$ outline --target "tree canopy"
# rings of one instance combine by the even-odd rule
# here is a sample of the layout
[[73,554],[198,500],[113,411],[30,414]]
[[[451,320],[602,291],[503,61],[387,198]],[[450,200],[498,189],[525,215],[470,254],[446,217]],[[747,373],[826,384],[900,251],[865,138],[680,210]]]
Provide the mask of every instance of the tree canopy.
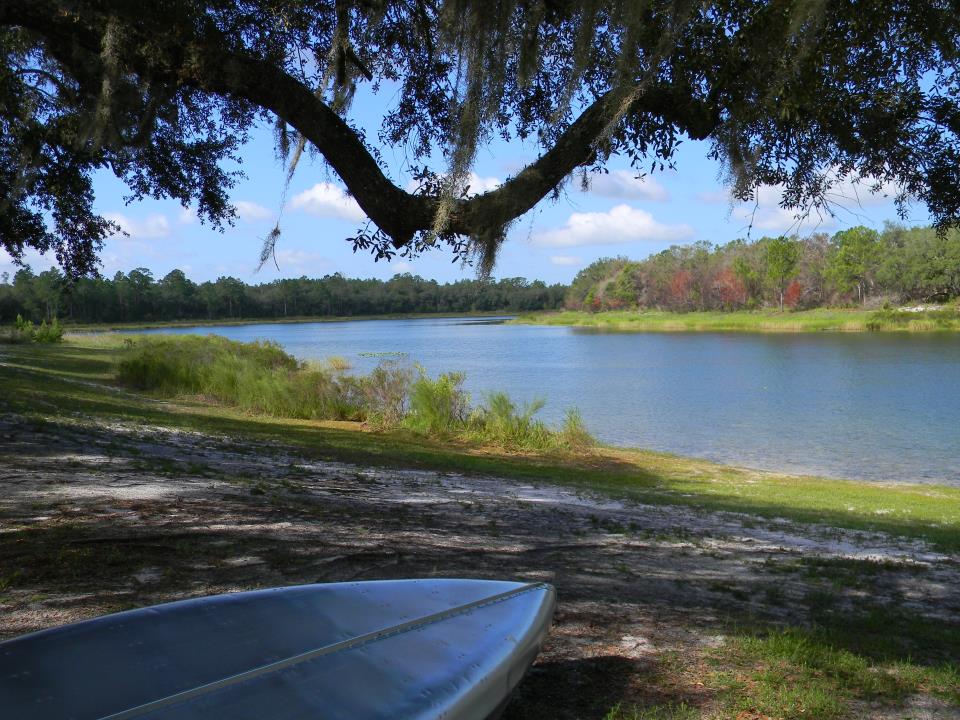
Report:
[[81,278],[70,282],[56,267],[35,275],[28,267],[19,270],[10,282],[0,275],[0,326],[8,324],[19,315],[37,323],[58,319],[80,323],[120,323],[183,320],[234,320],[258,318],[271,319],[326,316],[365,316],[395,314],[454,314],[484,312],[517,313],[561,308],[567,286],[517,278],[495,280],[465,279],[443,284],[408,274],[399,274],[388,280],[347,278],[337,273],[320,278],[292,278],[250,285],[232,277],[220,277],[215,281],[193,282],[179,268],[156,280],[148,269],[136,268],[127,273],[117,272],[113,278]]
[[705,242],[672,247],[639,261],[621,257],[600,259],[578,272],[567,293],[565,304],[570,309],[595,311],[625,309],[688,311],[755,309],[764,306],[799,309],[857,304],[877,308],[889,303],[943,303],[960,297],[960,230],[939,233],[929,227],[906,227],[889,224],[879,233],[861,225],[829,235],[820,232],[804,238],[766,237],[751,241],[741,239],[718,245]]
[[[628,159],[639,174],[671,164],[682,138],[705,140],[726,169],[735,199],[748,200],[762,184],[782,185],[785,207],[829,212],[835,182],[861,178],[866,186],[893,185],[901,206],[914,198],[925,204],[940,228],[960,222],[960,83],[957,72],[960,14],[948,0],[724,0],[719,2],[579,0],[152,0],[3,0],[0,11],[0,245],[19,261],[27,248],[54,252],[68,275],[93,272],[102,240],[117,229],[93,210],[92,172],[106,167],[127,184],[131,197],[169,197],[196,206],[201,217],[218,227],[231,220],[232,165],[255,122],[268,121],[277,128],[277,149],[292,171],[304,149],[315,151],[336,172],[373,224],[355,235],[354,244],[381,257],[444,245],[460,256],[478,252],[486,269],[492,264],[508,225],[579,172],[599,171],[615,156]],[[499,187],[480,195],[468,194],[467,177],[478,148],[495,137],[535,139],[541,154]],[[361,84],[390,96],[377,137],[368,137],[351,122],[350,101]],[[380,159],[380,148],[403,146],[419,188],[409,193]]]

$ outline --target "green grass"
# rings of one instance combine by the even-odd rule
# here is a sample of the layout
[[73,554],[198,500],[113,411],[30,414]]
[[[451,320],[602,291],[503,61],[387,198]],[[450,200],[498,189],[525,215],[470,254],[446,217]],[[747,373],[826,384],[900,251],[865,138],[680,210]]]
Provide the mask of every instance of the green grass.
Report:
[[793,627],[770,630],[746,629],[734,632],[722,647],[708,654],[708,663],[714,670],[711,684],[718,691],[722,717],[735,717],[742,713],[755,713],[747,717],[766,717],[800,720],[808,717],[823,720],[856,717],[851,710],[853,703],[862,701],[900,708],[910,696],[924,691],[952,703],[960,702],[960,670],[955,662],[955,649],[960,641],[959,628],[901,614],[875,611],[867,614],[846,613],[829,623],[818,623],[812,628]]
[[178,336],[154,336],[124,341],[128,346],[118,365],[117,378],[128,386],[170,397],[189,395],[201,396],[249,412],[272,416],[306,419],[357,420],[366,418],[365,388],[370,379],[345,374],[342,359],[337,358],[328,363],[301,363],[271,342],[242,343],[215,336],[182,335]]
[[610,311],[591,313],[581,311],[545,312],[522,315],[511,322],[522,324],[575,326],[618,332],[674,332],[697,331],[732,332],[854,332],[877,331],[910,331],[919,332],[960,330],[960,310],[953,308],[920,312],[903,312],[894,310],[820,309],[783,313],[771,310],[722,312]]
[[637,707],[629,708],[618,705],[609,711],[603,720],[696,720],[701,717],[697,709],[684,703],[677,704],[659,705],[641,708]]
[[62,346],[17,345],[0,348],[0,410],[26,414],[40,423],[71,421],[78,415],[209,432],[248,440],[296,446],[305,456],[392,467],[407,467],[497,475],[527,481],[542,481],[595,490],[648,503],[681,505],[709,511],[724,510],[765,518],[781,518],[836,527],[886,532],[898,537],[924,540],[945,551],[960,551],[960,488],[926,485],[868,483],[755,471],[654,452],[599,447],[581,453],[511,452],[459,440],[429,437],[401,429],[385,432],[366,432],[359,424],[255,415],[207,401],[179,398],[174,402],[160,402],[147,396],[103,389],[115,377],[117,365],[124,353],[122,336],[69,337]]
[[780,626],[760,621],[728,628],[720,645],[706,650],[703,656],[678,655],[659,672],[668,676],[675,695],[687,691],[695,707],[684,701],[656,702],[640,707],[615,706],[603,720],[684,720],[702,717],[748,720],[840,720],[861,717],[864,706],[875,706],[893,711],[905,709],[912,695],[932,695],[949,704],[960,704],[960,667],[956,662],[956,648],[960,646],[960,625],[917,616],[910,611],[867,605],[838,613],[831,609],[815,612],[808,626]]

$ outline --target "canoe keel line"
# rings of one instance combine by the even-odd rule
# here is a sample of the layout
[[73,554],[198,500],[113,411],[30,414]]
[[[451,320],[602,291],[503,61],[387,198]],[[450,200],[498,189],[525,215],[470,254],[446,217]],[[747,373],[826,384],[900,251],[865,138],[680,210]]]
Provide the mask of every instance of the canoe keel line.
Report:
[[[0,705],[25,713],[6,717],[28,720],[118,720],[215,717],[221,711],[233,718],[299,718],[308,710],[311,718],[433,718],[482,720],[497,717],[540,648],[553,614],[556,593],[549,584],[461,580],[408,580],[313,585],[202,598],[121,613],[0,643]],[[171,660],[174,676],[167,685],[178,690],[160,694],[144,676],[165,665],[143,662],[150,637],[186,623],[197,647],[223,640],[227,632],[243,632],[247,623],[282,614],[296,627],[314,609],[317,619],[319,643],[277,653],[284,644],[284,617],[277,618],[277,648],[270,644],[271,626],[260,627],[267,640],[247,634],[234,643],[237,654],[249,656],[246,666],[231,666],[231,647],[224,652],[225,671],[198,680],[196,670],[183,670],[191,658]],[[122,678],[100,688],[75,683],[61,688],[57,670],[76,671],[54,657],[71,643],[90,646],[92,663],[108,646],[109,662],[122,669],[124,648],[136,648],[131,660],[136,687],[127,692],[126,704],[110,706],[100,698],[84,698],[83,693],[105,692]],[[356,686],[358,697],[344,696],[343,685]],[[365,623],[374,627],[364,633],[356,630]],[[185,650],[174,640],[172,647],[182,654]],[[160,657],[166,652],[162,642],[156,651]],[[266,654],[270,661],[255,662]]]

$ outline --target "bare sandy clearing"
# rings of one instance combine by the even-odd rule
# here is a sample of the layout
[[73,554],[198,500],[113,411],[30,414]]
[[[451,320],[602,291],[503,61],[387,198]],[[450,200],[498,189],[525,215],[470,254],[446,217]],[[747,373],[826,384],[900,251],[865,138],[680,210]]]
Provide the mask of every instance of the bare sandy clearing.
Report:
[[[615,703],[683,702],[709,710],[712,693],[691,670],[709,648],[724,645],[724,626],[747,618],[803,624],[815,608],[809,598],[826,596],[839,608],[869,601],[886,603],[934,620],[960,613],[960,558],[883,535],[667,506],[635,504],[543,484],[523,484],[498,478],[414,470],[402,471],[307,460],[288,448],[142,426],[90,424],[82,420],[34,425],[15,415],[0,418],[0,634],[7,637],[120,609],[195,595],[296,583],[421,576],[499,577],[550,581],[558,587],[560,601],[555,627],[539,661],[509,709],[507,717],[602,717]],[[855,582],[823,573],[818,563],[864,563],[871,571]],[[925,696],[911,702],[930,717],[952,717]],[[889,717],[884,710],[864,707],[864,716]]]

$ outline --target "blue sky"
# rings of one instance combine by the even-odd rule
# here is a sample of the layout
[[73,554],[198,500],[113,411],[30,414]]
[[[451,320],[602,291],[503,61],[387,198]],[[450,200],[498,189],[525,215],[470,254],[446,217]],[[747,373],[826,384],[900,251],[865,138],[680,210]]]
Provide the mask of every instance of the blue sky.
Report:
[[[443,281],[475,276],[475,269],[451,263],[451,255],[438,251],[416,259],[374,263],[371,256],[354,252],[347,241],[364,222],[363,215],[337,178],[319,159],[303,158],[291,183],[281,221],[283,234],[276,251],[278,269],[271,264],[256,272],[262,239],[273,226],[281,207],[285,170],[275,158],[272,130],[266,126],[256,128],[242,152],[244,177],[231,194],[239,215],[234,225],[221,233],[199,222],[194,213],[173,201],[146,200],[128,205],[124,204],[125,187],[106,170],[95,177],[96,209],[125,228],[128,234],[109,238],[102,253],[103,275],[145,266],[158,278],[177,267],[197,282],[229,274],[251,284],[281,277],[318,276],[338,272],[347,276],[386,278],[403,271]],[[862,223],[880,229],[885,220],[897,220],[891,192],[884,198],[849,185],[840,190],[836,217],[812,218],[798,225],[793,212],[780,209],[777,188],[764,188],[756,205],[732,205],[719,177],[721,168],[707,157],[708,144],[686,140],[679,149],[675,171],[660,172],[638,181],[624,161],[610,163],[608,175],[594,175],[590,192],[583,192],[575,178],[557,202],[546,199],[512,226],[494,271],[495,277],[521,277],[568,283],[580,269],[599,257],[621,255],[640,259],[672,245],[703,240],[719,243],[746,236],[752,216],[752,238],[767,234],[829,232]],[[491,188],[536,156],[532,144],[496,142],[477,153],[475,190]],[[389,91],[357,98],[351,116],[367,129],[367,137],[376,137],[382,107],[393,100]],[[383,156],[394,181],[406,186],[403,149],[386,149]],[[929,219],[924,206],[914,206],[908,224],[925,223]],[[27,260],[36,271],[48,268],[53,259],[30,255]],[[9,257],[0,251],[0,273],[16,271]]]

